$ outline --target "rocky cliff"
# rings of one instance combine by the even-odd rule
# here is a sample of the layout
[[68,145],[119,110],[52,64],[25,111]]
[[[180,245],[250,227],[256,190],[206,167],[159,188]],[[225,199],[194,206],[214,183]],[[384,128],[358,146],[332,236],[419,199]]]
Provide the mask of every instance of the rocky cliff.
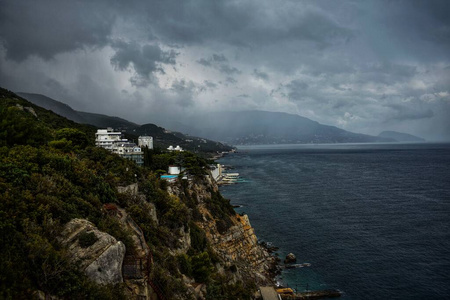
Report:
[[[234,281],[243,280],[250,280],[259,285],[263,285],[273,283],[273,273],[277,263],[275,258],[268,252],[266,248],[259,244],[257,237],[247,215],[240,215],[233,212],[229,217],[227,225],[223,225],[224,220],[213,211],[210,206],[210,199],[214,197],[213,193],[219,194],[217,185],[214,181],[206,180],[202,182],[190,183],[187,189],[191,196],[195,197],[198,202],[198,208],[201,215],[201,219],[195,223],[205,232],[208,241],[217,255],[219,256],[222,262],[222,267],[236,269],[233,275]],[[182,192],[174,186],[169,188],[169,192],[180,197]]]
[[114,284],[123,282],[122,271],[122,265],[125,253],[125,245],[107,233],[99,231],[91,222],[81,219],[74,219],[65,225],[61,238],[61,243],[66,246],[72,257],[73,262],[77,264],[91,279],[100,284]]

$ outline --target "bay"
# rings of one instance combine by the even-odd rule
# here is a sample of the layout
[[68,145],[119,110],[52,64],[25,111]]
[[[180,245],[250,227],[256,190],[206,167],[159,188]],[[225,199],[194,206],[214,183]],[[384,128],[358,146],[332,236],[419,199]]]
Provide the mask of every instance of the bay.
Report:
[[292,252],[297,256],[298,263],[311,263],[310,267],[285,269],[279,279],[282,283],[302,291],[335,288],[344,292],[342,299],[447,299],[450,295],[450,144],[332,144],[328,145],[274,145],[238,147],[238,153],[231,154],[219,160],[221,164],[230,165],[245,179],[244,183],[221,187],[222,194],[231,200],[232,204],[242,206],[236,209],[238,213],[247,213],[259,239],[279,247],[278,255],[283,259],[287,253]]

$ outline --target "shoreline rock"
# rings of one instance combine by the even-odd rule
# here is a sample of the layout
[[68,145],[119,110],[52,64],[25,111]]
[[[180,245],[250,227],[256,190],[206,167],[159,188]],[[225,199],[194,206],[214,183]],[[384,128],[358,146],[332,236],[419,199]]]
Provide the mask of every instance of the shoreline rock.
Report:
[[284,264],[291,264],[296,263],[297,260],[295,255],[293,253],[289,253],[286,257],[284,261]]

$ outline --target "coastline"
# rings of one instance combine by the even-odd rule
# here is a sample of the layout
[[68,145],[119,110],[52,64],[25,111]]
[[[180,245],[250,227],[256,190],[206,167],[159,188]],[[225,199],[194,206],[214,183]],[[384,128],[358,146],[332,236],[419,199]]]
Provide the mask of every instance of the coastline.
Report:
[[[279,249],[278,247],[264,241],[260,240],[254,232],[255,229],[250,224],[250,217],[246,214],[239,213],[235,210],[243,205],[233,205],[233,208],[238,216],[243,217],[247,220],[246,223],[251,227],[252,233],[256,240],[255,241],[257,246],[262,248],[268,255],[266,258],[266,265],[265,269],[269,275],[269,279],[271,284],[274,288],[280,287],[280,283],[277,279],[278,276],[280,276],[283,268],[281,261],[277,252]],[[221,188],[230,184],[236,184],[240,182],[228,183],[224,182],[220,179],[217,183],[219,190],[222,194]],[[229,152],[223,153],[218,154],[214,160],[222,158],[230,153]]]

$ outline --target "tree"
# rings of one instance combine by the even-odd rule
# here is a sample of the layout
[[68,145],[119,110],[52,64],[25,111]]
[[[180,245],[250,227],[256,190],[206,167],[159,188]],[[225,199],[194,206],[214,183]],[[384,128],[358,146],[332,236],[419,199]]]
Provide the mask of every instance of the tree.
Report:
[[88,139],[85,133],[77,129],[73,128],[63,128],[59,130],[57,130],[55,135],[57,140],[67,139],[65,140],[70,141],[71,141],[73,146],[76,148],[82,149],[86,147],[88,144]]

